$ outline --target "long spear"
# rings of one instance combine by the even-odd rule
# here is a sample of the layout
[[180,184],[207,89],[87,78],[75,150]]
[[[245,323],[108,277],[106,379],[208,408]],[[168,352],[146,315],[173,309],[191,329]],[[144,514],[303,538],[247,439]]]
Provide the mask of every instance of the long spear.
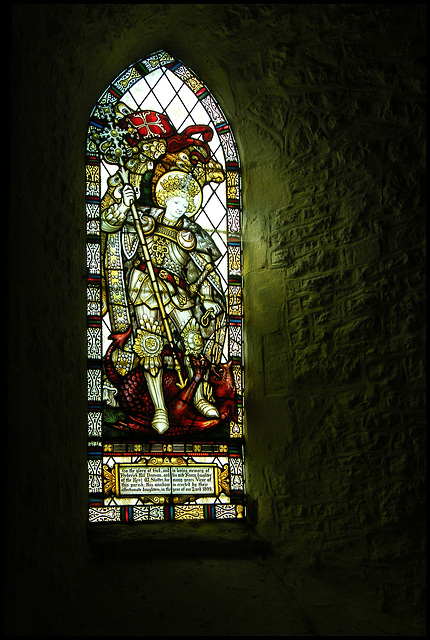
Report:
[[[143,232],[141,224],[134,201],[130,206],[132,213],[134,222],[141,246],[153,289],[161,315],[163,324],[168,340],[174,362],[174,366],[179,378],[177,385],[181,389],[185,387],[188,379],[183,380],[181,364],[178,359],[172,333],[170,327],[169,319],[166,313],[160,290],[158,281],[156,277],[148,247],[145,235]],[[128,177],[128,173],[124,165],[122,158],[119,158],[119,163],[121,167],[120,171],[124,184],[129,184]]]

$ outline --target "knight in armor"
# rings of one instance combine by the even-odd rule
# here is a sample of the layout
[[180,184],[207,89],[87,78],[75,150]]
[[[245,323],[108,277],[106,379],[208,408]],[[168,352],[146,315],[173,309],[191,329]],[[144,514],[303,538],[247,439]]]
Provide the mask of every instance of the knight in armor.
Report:
[[[107,235],[120,233],[122,268],[132,331],[132,350],[144,370],[149,392],[155,408],[152,426],[159,434],[169,429],[168,414],[163,395],[163,362],[162,355],[168,342],[165,328],[167,320],[174,339],[181,351],[188,377],[193,377],[191,358],[206,353],[208,341],[214,338],[215,326],[220,326],[226,312],[226,303],[215,265],[220,253],[211,237],[193,218],[199,209],[202,201],[202,186],[191,174],[174,169],[161,174],[154,188],[156,207],[139,203],[139,187],[122,180],[120,171],[111,179],[110,190],[115,192],[115,198],[107,199],[102,207],[102,229]],[[205,384],[201,382],[194,396],[194,405],[202,415],[211,418],[219,417],[217,409],[205,393]],[[133,205],[143,233],[151,266],[146,258],[132,212]],[[156,278],[157,296],[150,272]]]

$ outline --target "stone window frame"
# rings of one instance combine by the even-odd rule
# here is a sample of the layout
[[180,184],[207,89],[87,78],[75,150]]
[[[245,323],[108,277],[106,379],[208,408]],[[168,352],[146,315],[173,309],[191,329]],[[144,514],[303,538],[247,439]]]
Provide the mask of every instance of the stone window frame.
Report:
[[160,68],[167,68],[179,78],[191,89],[210,117],[224,153],[226,176],[226,200],[228,232],[226,258],[228,264],[227,293],[229,304],[229,352],[234,351],[234,375],[238,393],[239,431],[236,435],[237,448],[233,454],[229,451],[229,475],[230,485],[240,496],[240,509],[236,508],[229,513],[228,509],[220,509],[210,508],[200,509],[197,515],[184,516],[192,520],[244,521],[246,513],[245,495],[244,434],[245,429],[243,406],[244,391],[243,306],[242,260],[243,255],[241,235],[242,205],[241,167],[238,149],[233,132],[218,103],[208,89],[192,71],[179,60],[162,50],[132,64],[117,76],[98,101],[91,115],[88,129],[86,153],[86,191],[85,196],[86,218],[87,294],[87,335],[88,433],[89,524],[107,523],[156,522],[160,523],[177,519],[165,509],[149,521],[149,509],[138,509],[135,505],[105,506],[103,499],[103,458],[101,381],[102,377],[102,334],[100,314],[101,288],[96,276],[100,271],[100,226],[99,213],[101,197],[100,188],[100,160],[91,138],[99,105],[116,103],[137,82],[146,74]]

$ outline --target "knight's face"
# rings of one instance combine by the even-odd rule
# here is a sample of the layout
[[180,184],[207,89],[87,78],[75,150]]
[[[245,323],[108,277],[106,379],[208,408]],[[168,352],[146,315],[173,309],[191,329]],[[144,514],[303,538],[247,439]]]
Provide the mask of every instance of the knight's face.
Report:
[[166,200],[166,213],[170,216],[168,217],[173,217],[177,219],[183,215],[184,215],[188,207],[188,203],[186,198],[178,195],[176,195]]

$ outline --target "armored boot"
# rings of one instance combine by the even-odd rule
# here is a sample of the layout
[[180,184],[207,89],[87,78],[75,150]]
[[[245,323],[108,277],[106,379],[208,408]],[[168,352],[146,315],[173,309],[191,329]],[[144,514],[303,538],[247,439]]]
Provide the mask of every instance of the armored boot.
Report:
[[[199,383],[195,392],[193,402],[195,407],[200,413],[206,417],[211,418],[219,418],[219,413],[216,407],[208,401],[204,394],[204,387],[206,383],[205,383],[203,376]],[[190,361],[190,357],[185,357],[184,362],[188,375],[191,380],[194,374]]]
[[145,376],[147,383],[149,392],[154,405],[155,411],[151,426],[160,434],[164,433],[169,427],[168,414],[164,399],[162,384],[163,371],[160,369],[155,377],[145,370]]
[[216,407],[213,405],[204,397],[203,392],[202,383],[200,383],[196,391],[194,398],[194,405],[199,412],[203,415],[209,418],[219,418],[219,413]]

